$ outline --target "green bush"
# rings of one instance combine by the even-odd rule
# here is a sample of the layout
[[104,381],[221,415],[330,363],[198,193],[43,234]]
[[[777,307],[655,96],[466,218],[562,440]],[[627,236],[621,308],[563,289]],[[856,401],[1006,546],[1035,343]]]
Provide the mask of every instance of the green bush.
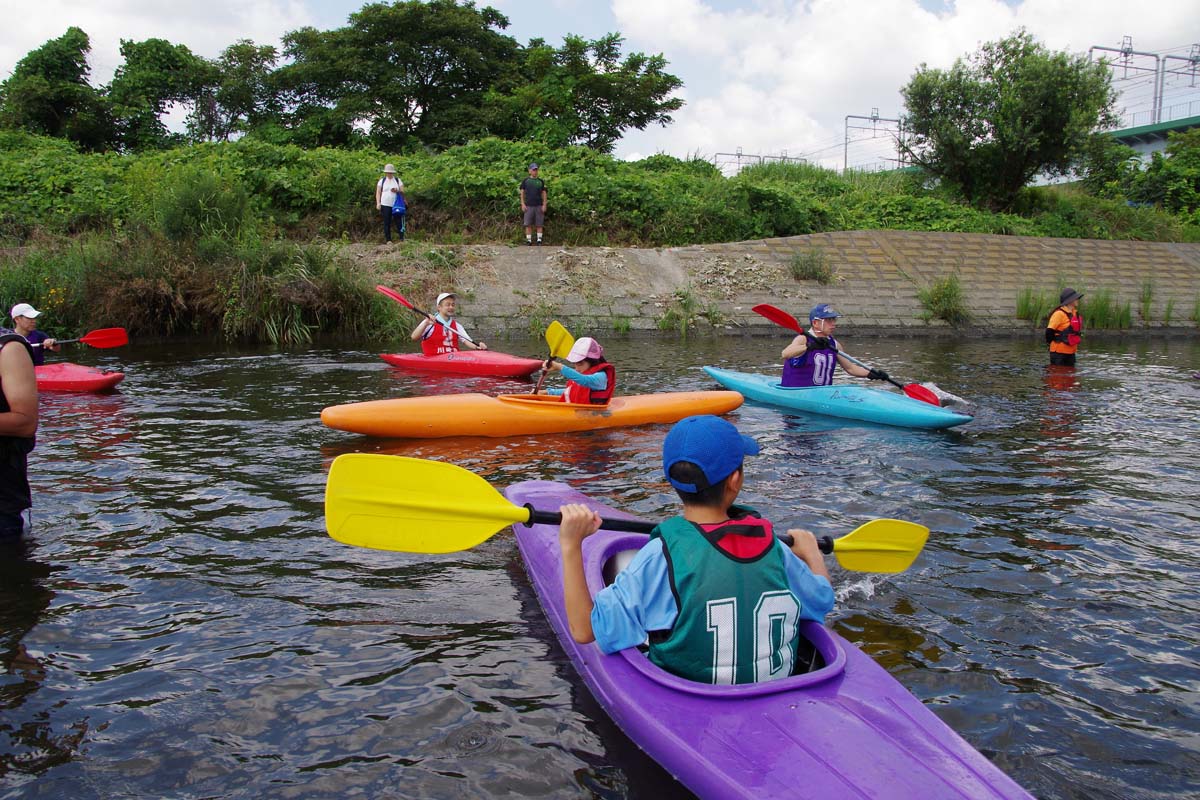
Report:
[[1058,305],[1057,296],[1050,291],[1036,290],[1030,287],[1025,287],[1018,294],[1016,305],[1016,314],[1017,318],[1036,322],[1046,320],[1050,314]]
[[1122,305],[1116,298],[1111,289],[1103,288],[1091,294],[1087,302],[1081,305],[1081,311],[1085,327],[1096,329],[1128,329],[1132,323],[1131,303],[1126,302]]
[[822,285],[827,285],[833,282],[834,276],[834,270],[828,262],[824,250],[820,248],[815,248],[794,254],[788,265],[791,276],[796,280],[812,280]]
[[952,325],[958,326],[969,322],[970,316],[959,277],[956,273],[932,281],[929,286],[917,289],[918,298],[924,309],[924,320],[941,319]]

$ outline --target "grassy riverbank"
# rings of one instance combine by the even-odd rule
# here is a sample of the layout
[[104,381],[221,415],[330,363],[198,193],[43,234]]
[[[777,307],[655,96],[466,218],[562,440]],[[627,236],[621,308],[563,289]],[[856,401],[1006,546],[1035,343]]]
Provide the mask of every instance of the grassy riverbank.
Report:
[[[395,320],[371,291],[372,282],[332,244],[378,238],[372,188],[384,161],[395,162],[408,191],[410,239],[426,244],[519,243],[516,186],[530,160],[539,160],[549,191],[548,235],[555,244],[647,247],[750,240],[837,230],[883,229],[1155,241],[1200,241],[1200,230],[1163,211],[1094,198],[1073,189],[1030,188],[1014,214],[993,214],[971,208],[922,185],[915,173],[840,175],[812,166],[768,165],[727,178],[706,161],[657,156],[628,163],[580,147],[547,152],[531,144],[487,139],[440,153],[399,156],[368,150],[302,149],[247,140],[136,155],[82,154],[63,141],[4,132],[0,137],[0,302],[27,301],[53,312],[55,327],[67,331],[117,323],[144,334],[219,334],[232,338],[300,341],[317,331],[367,331]],[[435,252],[409,260],[416,284],[429,269],[446,271],[445,258]]]

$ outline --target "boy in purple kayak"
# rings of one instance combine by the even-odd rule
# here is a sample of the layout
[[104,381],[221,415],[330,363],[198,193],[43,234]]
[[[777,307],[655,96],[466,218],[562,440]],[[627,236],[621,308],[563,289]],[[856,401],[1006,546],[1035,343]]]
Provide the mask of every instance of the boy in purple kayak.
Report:
[[794,541],[790,548],[774,536],[771,523],[748,507],[733,504],[744,484],[743,457],[760,452],[755,441],[718,416],[705,415],[686,418],[672,427],[663,445],[664,473],[683,503],[682,514],[662,522],[613,584],[591,597],[586,582],[582,559],[582,540],[600,529],[600,516],[583,504],[563,505],[559,537],[563,563],[564,597],[572,637],[580,644],[595,641],[606,654],[649,642],[649,660],[677,676],[707,684],[739,684],[781,679],[793,674],[800,645],[799,624],[802,619],[823,622],[835,599],[815,535],[804,529],[788,530]]
[[850,375],[875,380],[888,380],[888,374],[881,370],[867,368],[853,363],[845,358],[838,342],[832,337],[839,315],[830,304],[819,304],[812,309],[809,316],[810,329],[796,336],[782,352],[784,363],[781,387],[803,387],[832,385],[835,367],[840,366]]

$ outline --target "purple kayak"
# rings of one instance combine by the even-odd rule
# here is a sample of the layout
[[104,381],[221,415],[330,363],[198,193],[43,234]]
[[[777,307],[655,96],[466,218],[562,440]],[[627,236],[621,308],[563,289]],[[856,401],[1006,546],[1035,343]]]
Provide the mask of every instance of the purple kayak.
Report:
[[[605,656],[595,644],[579,645],[570,637],[563,601],[560,555],[556,525],[513,526],[527,570],[545,614],[577,671],[606,712],[639,747],[701,798],[889,798],[978,800],[1033,797],[973,748],[856,646],[820,624],[804,621],[800,631],[818,651],[825,664],[815,671],[768,683],[717,687],[681,679],[656,667],[636,648]],[[604,586],[618,554],[639,549],[647,539],[646,535],[602,530],[584,541],[583,556],[589,588],[593,594]],[[556,511],[563,503],[585,503],[608,517],[635,518],[600,504],[562,483],[532,480],[509,487],[504,494],[515,504]]]

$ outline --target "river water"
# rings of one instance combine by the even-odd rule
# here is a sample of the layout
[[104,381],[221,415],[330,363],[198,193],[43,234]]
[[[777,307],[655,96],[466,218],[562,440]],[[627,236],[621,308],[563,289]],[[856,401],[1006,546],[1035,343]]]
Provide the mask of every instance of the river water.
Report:
[[[4,553],[0,611],[0,798],[687,797],[687,792],[632,745],[592,700],[556,643],[531,591],[512,536],[503,532],[469,552],[432,557],[372,551],[337,544],[323,533],[322,501],[327,465],[341,452],[369,451],[447,459],[478,472],[498,487],[530,477],[566,480],[620,507],[650,516],[670,514],[676,503],[657,472],[664,427],[492,440],[412,442],[363,438],[323,428],[318,411],[335,402],[472,389],[494,392],[529,389],[525,382],[419,376],[387,367],[372,350],[323,346],[287,351],[172,344],[72,353],[82,363],[124,367],[129,376],[114,395],[43,394],[39,444],[32,457],[35,531],[24,554]],[[1200,479],[1199,344],[1193,340],[1086,342],[1077,371],[1049,373],[1037,342],[937,342],[861,339],[850,350],[903,380],[928,380],[973,402],[977,420],[960,430],[927,433],[849,423],[745,405],[730,417],[764,447],[748,466],[746,499],[778,522],[840,535],[877,516],[915,520],[934,530],[923,553],[908,573],[881,577],[833,569],[839,602],[829,620],[1001,768],[1041,798],[1171,798],[1200,796]],[[783,338],[607,341],[624,392],[716,388],[698,368],[705,364],[771,371]],[[503,350],[536,355],[537,341],[508,341]]]

